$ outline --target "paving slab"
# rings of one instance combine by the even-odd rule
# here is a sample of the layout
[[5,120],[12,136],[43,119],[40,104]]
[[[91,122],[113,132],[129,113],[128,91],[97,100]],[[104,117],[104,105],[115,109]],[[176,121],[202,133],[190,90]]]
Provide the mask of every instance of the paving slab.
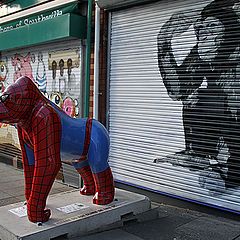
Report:
[[161,204],[158,208],[159,214],[159,219],[151,221],[129,225],[124,226],[122,229],[127,232],[144,239],[145,240],[240,240],[240,221],[217,216],[182,208],[175,207]]
[[11,197],[11,195],[9,195],[9,194],[4,192],[0,192],[0,200]]
[[19,196],[23,196],[24,194],[24,187],[22,186],[18,187],[20,186],[16,187],[14,187],[10,188],[12,187],[4,189],[3,189],[1,193],[0,192],[0,197],[2,192],[2,194],[5,193],[6,193],[11,196],[15,197]]
[[14,181],[22,180],[23,178],[23,176],[21,175],[16,175],[10,176],[12,175],[8,176],[10,175],[3,175],[3,177],[1,173],[2,178],[0,180],[0,184],[2,184]]
[[215,239],[222,240],[232,240],[237,238],[235,237],[240,235],[240,223],[236,221],[227,220],[229,221],[227,221],[221,218],[200,217],[202,218],[200,218],[183,225],[176,229],[174,236],[176,240],[188,240],[192,239],[199,240],[211,240]]
[[[84,196],[80,195],[78,190],[60,193],[50,196],[46,206],[52,210],[52,216],[48,222],[42,224],[42,226],[29,222],[26,213],[26,209],[18,209],[24,207],[23,202],[0,207],[0,240],[15,240],[19,239],[24,240],[29,240],[44,239],[49,240],[61,236],[65,236],[72,237],[85,235],[106,227],[115,223],[119,222],[127,216],[137,215],[147,211],[151,208],[151,203],[149,199],[142,195],[130,192],[124,190],[116,189],[116,196],[114,201],[110,204],[103,206],[92,204],[92,196]],[[19,214],[23,213],[23,217],[20,217],[8,210],[15,211]]]
[[[14,187],[22,187],[20,188],[24,189],[24,180],[22,176],[22,179],[18,180],[11,181],[2,183],[0,183],[1,189],[1,191],[7,189],[12,189]],[[0,176],[1,177],[2,177],[1,173]]]
[[[106,231],[101,233],[88,236],[82,237],[79,239],[78,237],[78,240],[112,240],[142,240],[144,239],[140,238],[139,237],[132,234],[126,232],[120,229],[115,229],[117,230],[112,230]],[[73,238],[72,240],[74,240]],[[77,240],[76,238],[75,240]]]
[[[12,197],[1,199],[0,200],[0,206],[3,206],[19,202],[19,199],[15,197],[10,196]],[[1,215],[0,217],[1,219]]]
[[127,225],[123,227],[123,230],[144,239],[145,240],[167,240],[174,239],[174,233],[176,228],[180,226],[190,222],[196,219],[197,218],[195,216],[183,215],[174,214],[176,215],[171,215],[154,220],[141,223],[142,224],[137,224]]

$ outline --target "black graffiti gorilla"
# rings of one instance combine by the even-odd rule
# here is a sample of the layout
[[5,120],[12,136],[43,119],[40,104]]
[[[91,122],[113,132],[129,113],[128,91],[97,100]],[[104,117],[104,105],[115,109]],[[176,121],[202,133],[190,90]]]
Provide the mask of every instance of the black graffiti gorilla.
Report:
[[[161,75],[169,96],[174,100],[180,100],[183,104],[183,121],[185,136],[185,153],[189,153],[208,157],[217,160],[220,142],[224,142],[228,149],[227,168],[227,173],[224,177],[226,187],[230,187],[240,185],[240,87],[240,34],[239,19],[233,8],[235,1],[231,1],[215,0],[204,8],[201,12],[200,17],[188,17],[183,13],[175,13],[162,27],[158,35],[158,62]],[[174,37],[177,37],[188,30],[190,26],[194,26],[197,43],[180,65],[177,64],[171,44]]]

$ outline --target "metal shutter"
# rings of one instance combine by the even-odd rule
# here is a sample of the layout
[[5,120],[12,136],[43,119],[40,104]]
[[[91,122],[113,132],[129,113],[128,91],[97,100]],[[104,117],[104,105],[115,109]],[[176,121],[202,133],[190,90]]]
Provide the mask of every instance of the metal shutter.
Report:
[[[111,143],[110,156],[109,160],[116,180],[122,182],[177,197],[231,211],[240,212],[240,187],[225,187],[225,182],[230,170],[234,172],[235,176],[234,183],[239,182],[240,168],[240,155],[238,151],[240,122],[239,117],[239,78],[240,74],[239,53],[239,26],[240,6],[239,1],[176,1],[171,0],[157,2],[117,11],[111,12],[110,41],[109,92],[109,128]],[[218,42],[215,37],[204,39],[203,34],[199,37],[202,28],[213,34],[219,34],[219,41],[223,42],[218,49],[219,54],[208,52],[213,43]],[[170,43],[163,42],[171,31],[175,31]],[[189,151],[185,152],[185,134],[186,130]],[[160,49],[158,54],[158,40]],[[220,21],[221,15],[225,17]],[[235,156],[234,160],[229,158]]]
[[[0,81],[1,87],[4,89],[16,79],[22,75],[25,75],[31,78],[36,82],[43,94],[54,102],[60,107],[69,115],[73,117],[80,117],[82,113],[82,63],[82,44],[80,40],[67,41],[52,43],[28,48],[13,50],[15,51],[2,52],[0,64],[2,69]],[[17,132],[15,128],[11,126],[3,124],[0,129],[0,153],[5,155],[7,157],[20,157],[20,146],[18,140]],[[63,164],[64,179],[67,184],[80,186],[79,175],[73,168]],[[68,81],[68,87],[67,89],[66,81]]]

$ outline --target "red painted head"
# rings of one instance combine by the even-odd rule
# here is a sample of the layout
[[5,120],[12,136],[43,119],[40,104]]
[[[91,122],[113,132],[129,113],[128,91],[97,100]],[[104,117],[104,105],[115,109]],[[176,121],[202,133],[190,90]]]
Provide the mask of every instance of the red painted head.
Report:
[[20,77],[16,82],[7,87],[0,97],[0,122],[9,123],[19,123],[24,122],[24,120],[28,119],[33,109],[36,105],[39,100],[44,98],[44,97],[30,78],[26,77]]

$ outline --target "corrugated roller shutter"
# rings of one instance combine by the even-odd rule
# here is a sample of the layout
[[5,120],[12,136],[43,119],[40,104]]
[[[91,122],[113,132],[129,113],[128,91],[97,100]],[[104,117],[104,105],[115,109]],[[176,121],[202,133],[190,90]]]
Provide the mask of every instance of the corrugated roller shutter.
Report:
[[109,128],[111,141],[110,162],[116,180],[179,197],[222,208],[232,211],[240,212],[240,140],[239,135],[240,125],[239,110],[240,106],[239,89],[240,66],[239,61],[240,39],[239,28],[240,6],[239,1],[161,1],[117,11],[111,13],[110,62]]
[[[82,89],[81,85],[82,83],[82,44],[80,40],[68,40],[68,41],[53,43],[29,48],[19,49],[7,52],[2,52],[0,63],[1,70],[0,75],[0,81],[1,93],[9,85],[21,76],[28,76],[37,84],[42,93],[65,111],[66,113],[72,117],[80,117],[82,112]],[[0,130],[0,154],[5,156],[11,157],[20,156],[20,146],[18,140],[17,130],[12,126],[2,124]],[[71,168],[66,165],[63,169],[64,173],[65,182],[72,185],[79,185],[79,175]]]

